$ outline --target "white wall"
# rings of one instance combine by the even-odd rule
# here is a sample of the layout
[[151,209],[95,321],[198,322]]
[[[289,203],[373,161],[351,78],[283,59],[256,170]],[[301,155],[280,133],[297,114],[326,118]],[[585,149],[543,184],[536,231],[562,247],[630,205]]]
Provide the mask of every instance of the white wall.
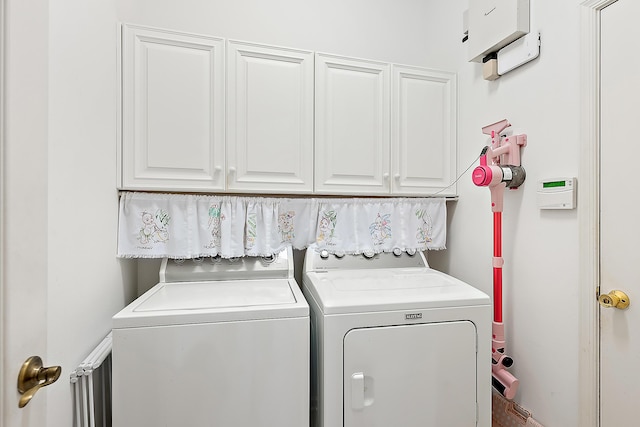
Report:
[[[444,33],[456,33],[449,41],[459,38],[459,28],[452,30],[447,23],[462,11],[444,8],[436,25],[423,25],[432,12],[423,2],[359,1],[346,4],[337,0],[320,3],[283,0],[278,2],[244,1],[110,1],[88,4],[80,0],[41,1],[22,7],[22,2],[8,0],[8,18],[11,24],[8,84],[10,95],[6,162],[12,166],[7,175],[7,201],[13,205],[5,221],[12,234],[8,245],[23,244],[26,250],[11,255],[7,264],[25,267],[7,273],[10,290],[35,282],[33,294],[22,291],[10,295],[13,301],[42,305],[39,327],[47,331],[38,348],[25,345],[24,353],[42,353],[46,364],[60,364],[64,371],[58,383],[41,392],[24,411],[15,409],[15,388],[7,386],[4,390],[5,403],[12,411],[4,415],[7,425],[29,425],[43,407],[50,427],[72,425],[72,396],[67,376],[110,328],[110,317],[134,297],[136,262],[115,260],[117,209],[117,193],[115,189],[116,112],[117,70],[116,64],[117,22],[128,22],[212,35],[437,68],[452,68],[451,50],[427,48]],[[11,324],[22,316],[19,311],[3,307]],[[2,366],[5,377],[14,376],[15,359]],[[25,254],[42,255],[39,265],[33,268]],[[31,193],[36,202],[23,197]]]
[[[515,133],[526,132],[530,143],[523,151],[523,164],[527,172],[527,182],[519,190],[506,192],[503,222],[504,288],[504,311],[508,349],[516,362],[512,370],[522,383],[516,400],[534,413],[535,418],[547,426],[578,426],[578,227],[576,211],[540,211],[536,205],[535,184],[539,179],[563,176],[577,176],[579,143],[578,76],[579,51],[578,2],[547,2],[531,0],[531,24],[542,33],[542,52],[539,59],[492,82],[483,81],[480,66],[466,61],[466,46],[461,43],[462,12],[472,0],[440,1],[349,1],[301,2],[286,0],[263,2],[246,0],[234,2],[188,0],[175,10],[168,1],[131,1],[121,0],[118,9],[119,19],[129,22],[272,44],[457,71],[459,92],[458,158],[460,173],[476,158],[488,139],[480,132],[483,126],[507,118]],[[492,294],[492,220],[488,190],[474,187],[468,172],[458,184],[460,200],[449,204],[449,223],[448,250],[428,255],[432,265],[471,283],[488,293]]]
[[[522,163],[527,173],[526,183],[520,189],[506,192],[503,218],[504,310],[508,351],[516,361],[512,371],[521,383],[516,401],[534,412],[534,417],[545,426],[579,426],[578,388],[579,326],[578,285],[578,230],[577,211],[540,211],[536,205],[535,183],[540,179],[567,176],[577,176],[579,148],[579,3],[571,1],[557,2],[531,0],[531,29],[540,29],[542,39],[541,54],[538,59],[492,82],[482,80],[480,65],[463,63],[459,69],[459,169],[463,170],[489,141],[481,132],[482,126],[507,118],[515,132],[528,134],[528,146],[523,149]],[[450,225],[447,251],[431,257],[434,263],[491,294],[492,290],[492,221],[488,189],[475,188],[467,175],[459,183],[459,200],[456,205],[450,204]]]
[[[48,25],[48,49],[29,37],[20,42],[20,27],[15,27],[14,56],[36,54],[35,69],[27,65],[7,73],[17,117],[7,134],[16,136],[6,159],[37,153],[35,159],[45,178],[36,181],[31,191],[43,200],[40,205],[20,202],[20,191],[27,190],[29,181],[8,190],[9,201],[17,204],[12,218],[27,239],[39,241],[46,271],[31,275],[46,280],[49,314],[48,355],[65,368],[61,381],[66,382],[68,373],[109,328],[110,316],[132,298],[135,291],[135,263],[115,260],[117,197],[115,189],[116,75],[116,23],[120,21],[258,42],[455,71],[459,72],[459,163],[461,172],[477,155],[486,141],[479,128],[505,117],[529,137],[529,146],[524,149],[523,162],[529,176],[523,188],[506,194],[504,221],[505,315],[509,348],[516,362],[514,372],[523,384],[517,400],[532,411],[545,426],[578,426],[578,341],[577,224],[576,211],[542,212],[536,208],[534,182],[540,178],[577,175],[578,136],[578,3],[531,0],[533,22],[543,33],[542,57],[494,82],[483,81],[478,65],[466,63],[465,46],[461,44],[461,15],[470,0],[350,0],[303,1],[217,0],[115,0],[88,3],[80,0],[42,1],[29,11]],[[488,190],[473,187],[467,174],[459,183],[460,201],[449,204],[449,250],[430,256],[431,262],[491,294],[491,219]],[[71,426],[71,395],[68,385],[60,384],[47,391],[50,426]],[[29,163],[23,159],[13,171],[17,180],[30,178],[16,169]],[[20,71],[34,73],[36,86],[21,78]],[[20,101],[26,95],[41,101],[25,107]],[[18,25],[27,25],[27,6]],[[9,0],[15,9],[21,2]]]
[[186,0],[179,2],[167,0],[116,0],[119,19],[126,22],[242,40],[412,65],[431,66],[446,69],[456,68],[461,57],[459,49],[452,49],[461,38],[461,16],[465,1],[459,0],[445,2],[417,0],[351,0],[346,2],[338,0],[315,1],[305,0],[273,0],[268,2],[256,0]]
[[[116,0],[118,19],[122,22],[241,40],[410,65],[427,67],[456,72],[465,61],[466,54],[462,44],[462,14],[468,0],[431,1],[417,0],[329,0],[321,1],[279,0],[266,2],[258,0],[239,0],[231,2],[222,0],[188,0],[178,3],[168,0]],[[159,264],[158,260],[139,260],[138,292],[142,293],[157,283]],[[296,253],[296,259],[304,255]]]

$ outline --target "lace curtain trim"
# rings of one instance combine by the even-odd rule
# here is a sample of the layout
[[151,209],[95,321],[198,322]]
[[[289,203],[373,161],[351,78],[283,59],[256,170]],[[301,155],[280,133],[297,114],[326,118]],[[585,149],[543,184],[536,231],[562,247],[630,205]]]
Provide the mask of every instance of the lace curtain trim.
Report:
[[118,239],[118,256],[128,258],[189,258],[215,256],[226,258],[246,256],[265,256],[278,252],[288,245],[301,250],[316,242],[318,250],[325,249],[332,253],[356,254],[370,251],[375,253],[392,251],[396,248],[404,250],[444,249],[446,238],[446,204],[444,198],[387,198],[383,199],[361,198],[274,198],[125,192],[121,194]]

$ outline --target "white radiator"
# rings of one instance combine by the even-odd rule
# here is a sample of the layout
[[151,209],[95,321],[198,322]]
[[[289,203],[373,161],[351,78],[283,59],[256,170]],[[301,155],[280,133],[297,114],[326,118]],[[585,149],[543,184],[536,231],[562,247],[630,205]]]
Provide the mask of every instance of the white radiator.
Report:
[[74,427],[111,427],[111,362],[112,336],[110,332],[103,340],[84,360],[75,371],[70,374],[70,380],[74,394]]

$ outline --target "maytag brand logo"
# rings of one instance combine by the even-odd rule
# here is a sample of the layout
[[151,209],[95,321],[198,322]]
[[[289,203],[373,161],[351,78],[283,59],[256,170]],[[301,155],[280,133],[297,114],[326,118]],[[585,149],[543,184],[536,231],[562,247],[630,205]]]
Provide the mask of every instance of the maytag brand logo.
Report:
[[405,319],[408,320],[413,320],[422,319],[422,313],[408,313],[410,314],[405,314]]

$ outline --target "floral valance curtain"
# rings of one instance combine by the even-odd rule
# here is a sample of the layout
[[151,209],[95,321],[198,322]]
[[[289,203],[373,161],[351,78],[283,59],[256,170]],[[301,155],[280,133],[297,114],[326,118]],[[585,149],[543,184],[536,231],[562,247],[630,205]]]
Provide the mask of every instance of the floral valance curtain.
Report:
[[118,256],[130,258],[189,258],[215,256],[226,258],[246,256],[265,256],[278,252],[287,246],[303,249],[314,243],[332,253],[388,252],[398,248],[404,250],[444,249],[446,237],[446,206],[444,198],[272,198],[123,192],[120,201]]

